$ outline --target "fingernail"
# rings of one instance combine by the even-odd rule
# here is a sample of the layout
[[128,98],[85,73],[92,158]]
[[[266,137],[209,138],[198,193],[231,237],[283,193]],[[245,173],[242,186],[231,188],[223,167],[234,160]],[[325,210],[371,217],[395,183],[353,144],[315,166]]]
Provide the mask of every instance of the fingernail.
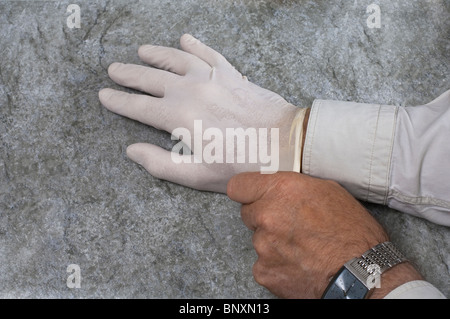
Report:
[[120,63],[115,62],[113,63],[109,66],[108,71],[109,73],[112,72],[116,71],[122,64]]
[[104,88],[106,89],[101,89],[99,92],[99,99],[102,101],[107,100],[107,99],[110,95],[111,94],[110,89]]
[[189,43],[191,43],[191,44],[196,42],[196,38],[193,37],[193,36],[189,34],[185,34],[184,36],[184,40]]
[[134,150],[133,145],[129,146],[128,145],[126,152],[128,157],[132,157],[133,154],[134,156]]
[[129,158],[133,161],[140,165],[142,165],[139,160],[140,160],[140,157],[138,155],[138,147],[135,145],[131,145],[127,147],[126,153]]

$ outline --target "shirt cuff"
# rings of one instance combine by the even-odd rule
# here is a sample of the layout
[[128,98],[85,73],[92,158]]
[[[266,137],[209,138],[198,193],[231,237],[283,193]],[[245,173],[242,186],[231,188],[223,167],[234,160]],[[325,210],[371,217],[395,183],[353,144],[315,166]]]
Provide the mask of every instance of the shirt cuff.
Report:
[[375,203],[386,204],[388,192],[392,151],[398,107],[385,105],[321,100],[315,100],[312,107],[308,124],[303,153],[302,173],[315,177],[334,180],[338,182],[358,199]]
[[411,281],[400,286],[395,289],[383,298],[385,299],[447,299],[438,289],[431,284],[425,281]]

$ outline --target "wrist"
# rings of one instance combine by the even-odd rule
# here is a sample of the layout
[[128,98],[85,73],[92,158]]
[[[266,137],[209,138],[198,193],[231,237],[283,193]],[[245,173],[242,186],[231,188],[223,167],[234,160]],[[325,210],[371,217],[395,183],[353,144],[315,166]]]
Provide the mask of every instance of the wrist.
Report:
[[281,109],[280,113],[280,117],[272,123],[272,127],[279,128],[279,137],[280,171],[292,171],[293,169],[296,155],[295,146],[295,142],[296,138],[295,131],[296,123],[298,123],[298,115],[302,108],[297,107],[289,103],[286,107]]
[[398,287],[408,282],[416,280],[423,280],[423,278],[417,270],[413,267],[411,263],[407,262],[395,266],[384,273],[381,276],[380,288],[375,288],[369,299],[381,299],[385,297],[389,293]]
[[288,135],[284,134],[285,138],[284,139],[283,145],[287,145],[288,151],[284,153],[289,155],[288,156],[290,163],[288,171],[293,171],[298,173],[302,172],[302,159],[304,145],[305,141],[305,137],[311,109],[309,108],[296,108],[294,115],[287,123],[291,123],[290,129]]
[[[307,129],[309,121],[310,114],[311,112],[311,108],[307,108],[304,119],[303,124],[303,131],[301,149],[301,154],[303,154],[306,137]],[[303,155],[300,160],[300,173],[302,172],[303,162]]]
[[390,242],[382,242],[362,254],[361,257],[357,257],[350,260],[334,275],[322,296],[325,299],[363,299],[367,298],[380,299],[396,288],[408,282],[422,279],[421,275],[417,272],[396,247]]

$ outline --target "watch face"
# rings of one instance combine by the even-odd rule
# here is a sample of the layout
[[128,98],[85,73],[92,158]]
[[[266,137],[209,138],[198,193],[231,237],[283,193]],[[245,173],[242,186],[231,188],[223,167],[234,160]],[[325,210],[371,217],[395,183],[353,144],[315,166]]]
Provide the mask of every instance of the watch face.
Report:
[[360,281],[344,266],[335,276],[331,281],[324,294],[322,299],[365,299],[369,291],[369,289]]

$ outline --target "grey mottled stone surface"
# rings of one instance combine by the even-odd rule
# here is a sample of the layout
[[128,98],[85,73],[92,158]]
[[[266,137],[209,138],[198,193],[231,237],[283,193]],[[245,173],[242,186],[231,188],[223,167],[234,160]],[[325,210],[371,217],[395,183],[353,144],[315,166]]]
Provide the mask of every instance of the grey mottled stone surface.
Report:
[[[172,144],[169,135],[108,112],[99,103],[97,93],[102,87],[116,87],[107,77],[107,66],[114,61],[138,63],[137,48],[147,43],[178,47],[178,38],[187,31],[222,53],[253,82],[278,93],[295,105],[309,106],[315,98],[336,99],[399,105],[414,105],[427,103],[450,87],[450,0],[411,1],[363,0],[347,1],[193,1],[2,1],[0,6],[0,298],[270,298],[274,296],[254,282],[251,269],[256,257],[251,245],[251,234],[240,221],[239,206],[223,195],[199,192],[156,179],[127,159],[124,152],[129,143],[150,142],[169,148]],[[367,204],[368,208],[386,228],[394,241],[417,266],[427,279],[449,296],[450,230],[381,206]],[[373,2],[381,6],[382,27],[378,29],[368,29],[366,7]],[[80,289],[69,289],[66,284],[68,264],[79,264],[83,281]],[[81,29],[71,29],[66,25],[67,7],[72,2],[81,6]]]

